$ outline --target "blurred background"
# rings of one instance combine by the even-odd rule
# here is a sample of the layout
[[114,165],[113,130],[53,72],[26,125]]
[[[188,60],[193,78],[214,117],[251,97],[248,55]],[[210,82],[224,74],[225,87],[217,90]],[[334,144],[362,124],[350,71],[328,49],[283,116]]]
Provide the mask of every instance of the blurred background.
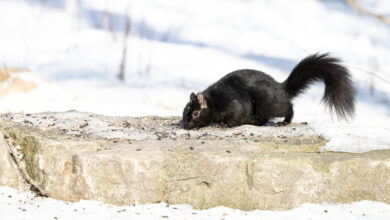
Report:
[[[0,0],[0,113],[80,110],[110,115],[180,115],[192,91],[199,92],[226,74],[237,69],[251,68],[264,71],[279,81],[283,81],[300,59],[312,53],[327,52],[342,59],[353,75],[358,91],[357,121],[374,125],[390,121],[390,5],[390,1],[384,0],[209,0]],[[320,82],[295,100],[296,121],[324,122],[333,120],[320,103],[324,87]],[[385,130],[389,128],[388,124],[382,124]]]

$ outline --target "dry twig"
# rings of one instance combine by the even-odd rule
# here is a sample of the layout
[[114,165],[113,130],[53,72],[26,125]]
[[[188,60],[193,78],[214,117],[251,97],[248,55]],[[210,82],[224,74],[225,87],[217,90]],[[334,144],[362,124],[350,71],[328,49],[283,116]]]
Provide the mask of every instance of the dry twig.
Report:
[[122,81],[126,80],[125,79],[125,70],[126,66],[127,48],[127,42],[130,30],[130,19],[128,13],[128,9],[126,13],[125,29],[124,42],[123,41],[124,47],[123,45],[122,59],[120,67],[120,73],[119,71],[118,78]]
[[367,70],[361,67],[347,64],[348,67],[359,70],[366,73],[371,75],[384,82],[390,84],[390,81],[382,77],[374,72]]
[[345,0],[348,4],[358,11],[365,14],[375,17],[381,21],[387,24],[390,24],[390,18],[387,17],[383,15],[373,12],[362,7],[358,4],[356,0]]

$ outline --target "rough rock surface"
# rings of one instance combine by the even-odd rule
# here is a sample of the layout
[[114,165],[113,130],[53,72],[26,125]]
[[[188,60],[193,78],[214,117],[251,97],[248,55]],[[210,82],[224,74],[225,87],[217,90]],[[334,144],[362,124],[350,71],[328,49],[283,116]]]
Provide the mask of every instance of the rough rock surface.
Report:
[[10,156],[8,147],[3,136],[4,135],[0,135],[0,186],[5,185],[13,187],[17,187],[19,184],[19,177],[18,172],[15,165],[12,160],[11,156]]
[[[244,210],[261,209],[289,209],[306,202],[323,203],[349,202],[363,200],[372,200],[390,203],[390,151],[378,151],[360,154],[321,152],[320,148],[327,142],[306,124],[294,124],[284,127],[269,127],[243,126],[231,129],[214,126],[193,131],[182,130],[179,117],[112,117],[72,111],[61,113],[20,114],[4,114],[0,118],[1,131],[18,154],[18,158],[22,161],[29,176],[53,198],[71,201],[83,199],[92,199],[120,205],[158,202],[163,201],[174,204],[189,204],[196,208],[203,209],[221,205]],[[5,174],[0,171],[0,179]],[[4,144],[0,142],[0,150]]]

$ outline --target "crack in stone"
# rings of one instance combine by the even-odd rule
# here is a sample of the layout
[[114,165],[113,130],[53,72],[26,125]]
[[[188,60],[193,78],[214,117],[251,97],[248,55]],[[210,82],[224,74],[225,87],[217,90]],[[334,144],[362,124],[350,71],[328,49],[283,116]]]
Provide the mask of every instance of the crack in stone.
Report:
[[[23,167],[22,162],[18,157],[16,153],[13,148],[10,144],[9,142],[11,138],[10,137],[9,135],[4,135],[3,133],[4,139],[4,141],[7,146],[8,149],[13,162],[14,162],[16,166],[19,171],[21,176],[30,186],[30,190],[36,193],[40,196],[48,197],[51,195],[47,192],[29,176],[25,168]],[[11,143],[14,143],[16,141],[12,140],[11,141]]]
[[252,164],[251,169],[250,171],[249,168],[249,163],[247,163],[246,166],[246,176],[247,184],[250,191],[252,188],[252,187],[259,192],[261,191],[253,184],[253,176],[254,168]]
[[200,176],[195,176],[197,177],[190,177],[178,179],[173,180],[175,181],[185,181],[189,180],[196,179],[200,178]]

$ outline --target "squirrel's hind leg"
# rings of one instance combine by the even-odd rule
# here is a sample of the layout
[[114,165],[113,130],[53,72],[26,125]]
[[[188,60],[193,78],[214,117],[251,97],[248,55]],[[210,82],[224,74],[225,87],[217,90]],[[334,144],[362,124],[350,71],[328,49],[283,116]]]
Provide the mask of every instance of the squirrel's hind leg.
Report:
[[274,126],[280,127],[283,126],[290,124],[294,115],[293,106],[290,102],[286,113],[284,117],[285,117],[283,122],[279,122],[274,124]]

